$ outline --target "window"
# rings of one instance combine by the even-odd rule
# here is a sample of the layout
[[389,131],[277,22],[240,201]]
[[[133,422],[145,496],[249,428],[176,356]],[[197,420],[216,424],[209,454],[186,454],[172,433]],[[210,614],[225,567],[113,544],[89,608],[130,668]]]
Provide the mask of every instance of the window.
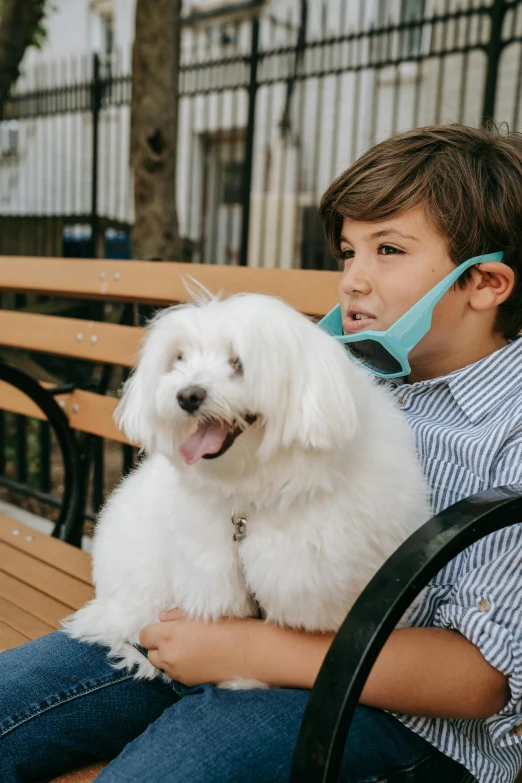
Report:
[[245,172],[244,161],[229,161],[227,162],[221,161],[221,170],[220,174],[221,184],[221,203],[226,205],[239,204],[243,203],[243,183]]
[[419,23],[424,19],[426,11],[426,0],[401,0],[401,12],[400,23],[408,26],[402,31],[401,40],[401,53],[403,57],[414,57],[418,56],[422,53],[423,33],[423,25]]
[[102,50],[104,54],[109,55],[113,54],[114,48],[113,17],[112,16],[101,16],[102,34]]
[[241,6],[245,5],[245,0],[194,0],[190,5],[190,11],[193,13],[206,13],[215,11],[220,12],[224,10],[228,11],[235,6]]
[[206,19],[217,18],[250,11],[264,4],[265,0],[191,0],[183,4],[183,16],[188,23],[199,22]]
[[222,46],[228,46],[237,47],[239,32],[239,25],[236,21],[236,23],[224,23],[220,25],[220,42]]
[[112,55],[114,51],[114,4],[113,0],[92,0],[91,5],[91,10],[95,20],[95,24],[93,44],[93,49],[100,52],[105,55]]
[[15,120],[4,122],[0,123],[0,157],[4,158],[16,156],[19,151],[19,122]]

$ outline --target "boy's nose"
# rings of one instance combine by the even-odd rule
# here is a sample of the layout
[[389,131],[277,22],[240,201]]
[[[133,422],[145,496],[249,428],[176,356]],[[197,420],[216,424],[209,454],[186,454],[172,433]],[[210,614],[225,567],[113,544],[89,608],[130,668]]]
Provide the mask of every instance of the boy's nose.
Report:
[[350,262],[343,273],[341,281],[341,289],[343,293],[350,295],[357,293],[365,295],[371,292],[372,288],[368,273],[367,265],[363,259],[358,259],[354,258]]

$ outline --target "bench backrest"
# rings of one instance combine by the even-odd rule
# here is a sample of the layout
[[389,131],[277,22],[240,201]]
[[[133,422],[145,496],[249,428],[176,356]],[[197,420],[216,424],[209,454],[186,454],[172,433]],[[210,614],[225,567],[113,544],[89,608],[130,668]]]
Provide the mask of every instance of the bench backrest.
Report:
[[[335,272],[307,270],[288,270],[179,263],[51,258],[32,258],[2,256],[0,260],[0,292],[42,294],[70,299],[89,299],[107,302],[125,302],[162,307],[190,299],[183,279],[193,278],[214,293],[221,292],[226,295],[242,292],[254,292],[277,296],[307,315],[322,316],[336,304],[338,276]],[[0,346],[59,355],[100,363],[129,367],[133,366],[143,333],[141,328],[53,315],[0,309]],[[77,389],[68,394],[56,396],[74,429],[126,443],[126,438],[114,425],[112,416],[117,400]],[[40,418],[41,414],[25,396],[5,384],[0,383],[0,409]]]

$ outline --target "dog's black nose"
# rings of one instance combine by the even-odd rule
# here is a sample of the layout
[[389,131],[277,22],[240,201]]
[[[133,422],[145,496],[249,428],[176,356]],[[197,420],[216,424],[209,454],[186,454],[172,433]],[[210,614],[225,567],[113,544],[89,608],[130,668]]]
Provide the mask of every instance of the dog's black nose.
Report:
[[181,408],[189,413],[193,413],[197,411],[207,396],[207,392],[204,388],[197,386],[189,386],[178,392],[177,397],[178,402]]

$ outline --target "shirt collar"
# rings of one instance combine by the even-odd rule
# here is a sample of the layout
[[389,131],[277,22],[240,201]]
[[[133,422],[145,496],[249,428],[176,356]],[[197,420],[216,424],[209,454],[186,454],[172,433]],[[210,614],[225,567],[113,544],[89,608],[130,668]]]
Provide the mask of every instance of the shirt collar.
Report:
[[447,376],[449,388],[454,398],[461,409],[473,423],[480,421],[504,399],[513,393],[521,385],[522,371],[522,338],[519,337],[500,349],[479,361]]
[[471,422],[475,423],[481,420],[503,400],[521,386],[522,372],[522,336],[512,341],[507,345],[475,363],[455,371],[445,376],[418,382],[414,384],[406,384],[404,378],[389,379],[388,383],[395,389],[405,386],[416,392],[429,388],[444,386],[448,387],[456,403]]

